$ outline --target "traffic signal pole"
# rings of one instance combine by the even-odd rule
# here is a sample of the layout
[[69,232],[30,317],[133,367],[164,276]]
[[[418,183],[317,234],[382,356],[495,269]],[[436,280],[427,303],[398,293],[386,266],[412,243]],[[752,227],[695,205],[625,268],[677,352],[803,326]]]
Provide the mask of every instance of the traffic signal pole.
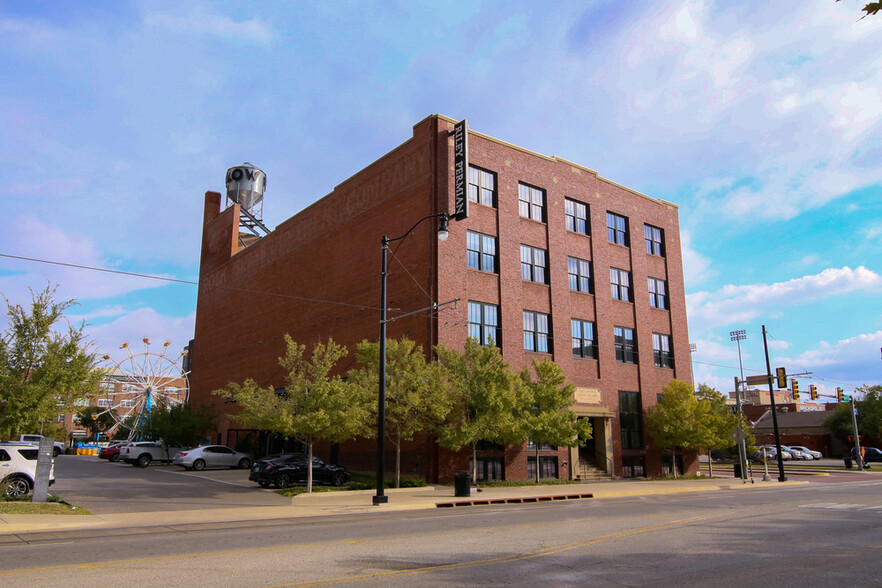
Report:
[[853,426],[855,445],[855,452],[858,470],[863,470],[863,458],[861,454],[861,449],[857,421],[857,410],[855,405],[854,394],[852,394],[850,399],[851,409],[851,414]]
[[767,332],[764,324],[762,328],[765,356],[767,368],[768,384],[770,395],[770,399],[776,448],[779,473],[778,482],[786,482],[787,478],[784,472],[784,468],[780,438],[775,400],[775,393],[773,387],[773,377],[771,371],[769,355],[767,343]]

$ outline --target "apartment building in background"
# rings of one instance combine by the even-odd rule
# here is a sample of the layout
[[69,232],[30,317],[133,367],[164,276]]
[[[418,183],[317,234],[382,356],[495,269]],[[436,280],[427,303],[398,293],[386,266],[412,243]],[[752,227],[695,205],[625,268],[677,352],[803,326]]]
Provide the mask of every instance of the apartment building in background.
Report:
[[[553,358],[576,387],[574,409],[581,418],[590,419],[595,435],[583,448],[539,447],[528,444],[503,447],[484,442],[478,452],[479,478],[527,479],[539,467],[542,477],[585,478],[597,472],[626,478],[661,474],[671,468],[670,452],[654,447],[644,425],[644,414],[672,378],[692,381],[677,206],[625,188],[580,165],[555,157],[545,156],[474,131],[468,131],[467,218],[450,221],[448,240],[439,243],[434,219],[419,224],[408,238],[393,243],[389,264],[387,308],[391,317],[457,299],[434,313],[419,313],[388,323],[387,338],[410,337],[429,353],[436,343],[461,349],[469,336],[499,347],[505,360],[516,370],[536,359]],[[355,345],[379,337],[381,236],[398,237],[425,216],[454,210],[457,204],[454,181],[454,120],[435,114],[415,124],[411,138],[340,184],[333,191],[259,238],[242,231],[243,211],[238,203],[223,207],[221,193],[206,192],[195,335],[190,347],[190,400],[215,404],[221,413],[236,409],[211,392],[250,377],[263,386],[283,387],[284,376],[278,362],[286,333],[307,347],[331,337],[351,350],[342,371],[355,367]],[[401,471],[423,476],[431,482],[450,481],[457,470],[469,468],[470,452],[449,452],[425,435],[405,447]],[[371,471],[376,463],[376,442],[358,440],[319,450],[355,470]],[[242,430],[224,418],[216,434],[218,441],[233,445],[255,432]],[[684,470],[695,469],[695,456],[687,454]]]

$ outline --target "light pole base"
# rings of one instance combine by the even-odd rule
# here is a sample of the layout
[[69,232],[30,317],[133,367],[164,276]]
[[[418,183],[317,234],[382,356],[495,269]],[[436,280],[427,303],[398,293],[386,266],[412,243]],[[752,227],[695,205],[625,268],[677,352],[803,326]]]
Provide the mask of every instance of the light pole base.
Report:
[[388,503],[388,496],[383,495],[383,496],[382,496],[377,495],[373,496],[373,505],[385,504]]
[[763,481],[771,481],[771,477],[767,472],[763,477]]

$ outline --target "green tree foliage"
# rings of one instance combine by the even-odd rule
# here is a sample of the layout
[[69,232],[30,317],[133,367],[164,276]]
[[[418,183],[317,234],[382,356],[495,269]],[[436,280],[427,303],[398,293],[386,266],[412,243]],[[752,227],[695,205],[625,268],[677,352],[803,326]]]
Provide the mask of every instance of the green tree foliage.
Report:
[[[231,419],[245,426],[277,433],[302,440],[307,447],[310,464],[313,456],[314,441],[341,442],[369,432],[369,413],[368,400],[362,389],[348,384],[338,375],[333,375],[337,364],[348,353],[345,347],[338,345],[331,339],[326,344],[316,343],[310,356],[305,356],[305,346],[297,343],[286,333],[286,355],[279,360],[282,367],[287,372],[284,392],[277,394],[273,387],[262,388],[251,378],[240,385],[232,382],[226,389],[214,391],[215,395],[234,398],[241,412],[229,415]],[[307,492],[312,492],[312,469],[309,467]]]
[[[386,348],[385,429],[387,438],[394,445],[396,453],[395,466],[395,488],[400,487],[401,442],[412,440],[416,433],[434,431],[444,421],[451,408],[449,389],[443,385],[441,366],[436,362],[427,362],[423,349],[407,338],[396,340],[387,340]],[[365,341],[358,345],[357,353],[358,363],[366,367],[349,374],[348,382],[368,398],[377,399],[379,383],[379,344]],[[371,419],[376,423],[377,413],[376,403],[372,403]]]
[[539,447],[544,443],[556,446],[575,446],[591,438],[592,432],[589,419],[579,419],[571,409],[575,401],[573,385],[566,382],[566,378],[561,368],[553,361],[546,359],[541,362],[534,359],[532,364],[537,379],[532,380],[529,368],[525,367],[520,374],[520,389],[521,397],[519,404],[525,411],[523,415],[524,428],[527,435],[536,444],[536,481],[539,482]]
[[[865,385],[855,389],[855,406],[858,412],[857,419],[859,434],[878,439],[882,438],[882,385]],[[841,403],[825,421],[825,425],[835,437],[844,442],[848,442],[848,437],[854,435],[850,403]],[[856,400],[859,396],[862,400]]]
[[77,327],[67,324],[65,330],[61,324],[66,322],[65,311],[74,304],[75,300],[55,301],[55,288],[48,287],[39,293],[32,292],[30,309],[12,304],[6,298],[8,329],[0,335],[0,435],[12,438],[39,430],[41,423],[55,419],[58,414],[72,410],[76,400],[94,392],[101,377],[100,371],[95,369],[97,355],[92,352],[84,334],[84,324]]
[[97,412],[95,408],[91,407],[84,407],[76,413],[76,418],[75,420],[79,422],[80,426],[88,431],[93,435],[106,432],[117,424],[114,415],[115,411],[105,411]]
[[[861,9],[865,14],[860,18],[862,19],[868,17],[866,16],[875,15],[882,11],[882,2],[869,2]],[[842,0],[836,0],[838,2]]]
[[[701,387],[699,394],[701,400],[694,395],[692,384],[674,379],[662,389],[662,394],[658,403],[648,409],[646,416],[647,429],[657,445],[671,450],[675,465],[677,449],[692,450],[703,448],[709,450],[729,447],[733,445],[732,433],[738,424],[738,417],[732,414],[723,397],[718,391],[706,386]],[[673,470],[676,477],[677,470],[675,466]]]
[[216,417],[214,409],[208,405],[186,404],[167,405],[163,404],[154,406],[147,417],[142,430],[144,438],[156,440],[162,439],[168,442],[176,442],[188,447],[197,445],[205,440],[205,435],[216,428]]
[[498,348],[494,346],[481,346],[474,338],[469,338],[462,353],[449,349],[442,345],[436,346],[436,353],[444,371],[444,376],[452,396],[452,407],[445,425],[439,432],[439,444],[453,450],[458,450],[467,445],[472,448],[472,481],[476,482],[476,446],[481,441],[508,444],[524,441],[525,433],[522,409],[516,385],[517,376],[504,361]]

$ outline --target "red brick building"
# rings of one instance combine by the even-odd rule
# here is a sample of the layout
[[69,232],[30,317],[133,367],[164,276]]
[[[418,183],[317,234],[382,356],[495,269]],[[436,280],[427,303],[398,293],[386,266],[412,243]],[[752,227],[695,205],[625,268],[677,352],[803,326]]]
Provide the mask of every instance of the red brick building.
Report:
[[[535,358],[555,359],[577,389],[575,411],[592,422],[595,438],[584,448],[541,448],[538,466],[544,475],[578,479],[595,468],[616,476],[660,475],[670,454],[652,446],[642,416],[671,378],[690,381],[690,363],[677,206],[643,195],[598,176],[596,172],[559,158],[544,156],[470,130],[469,135],[469,218],[450,222],[449,240],[439,243],[434,220],[421,223],[408,238],[392,244],[388,280],[389,317],[457,299],[458,305],[389,322],[388,338],[410,337],[429,351],[437,343],[460,349],[470,333],[500,346],[505,360],[518,370]],[[333,191],[256,241],[239,238],[239,205],[221,210],[221,194],[206,193],[195,337],[191,349],[191,399],[225,404],[210,392],[250,377],[262,385],[282,386],[283,376],[278,364],[285,332],[306,346],[331,337],[353,350],[358,342],[378,338],[381,236],[399,236],[424,216],[454,210],[452,119],[434,114],[413,126],[413,137],[336,187]],[[443,451],[429,438],[409,446],[402,471],[421,474],[431,481],[450,480],[454,471],[469,467],[469,454]],[[535,450],[524,445],[506,448],[487,446],[479,452],[479,476],[523,479],[536,467]],[[339,447],[339,460],[350,467],[370,471],[376,462],[375,444],[354,442]],[[218,438],[230,444],[238,433],[223,423]],[[356,365],[351,352],[345,370]]]

